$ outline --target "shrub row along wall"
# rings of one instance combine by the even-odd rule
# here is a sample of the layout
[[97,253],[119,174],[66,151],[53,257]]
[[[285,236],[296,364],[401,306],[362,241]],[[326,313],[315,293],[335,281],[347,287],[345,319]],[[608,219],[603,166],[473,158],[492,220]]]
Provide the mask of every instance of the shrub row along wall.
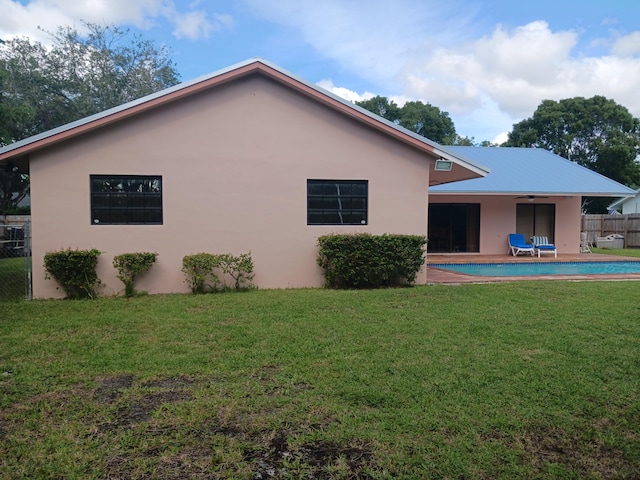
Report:
[[[193,293],[204,293],[208,291],[222,291],[252,287],[253,271],[253,262],[249,253],[236,256],[229,254],[216,254],[202,253],[183,257],[183,270],[186,277],[185,281],[190,287]],[[66,249],[45,254],[44,261],[47,278],[52,278],[60,285],[69,299],[92,298],[97,297],[97,291],[101,283],[96,271],[100,251],[96,249],[82,250]],[[130,297],[137,293],[134,287],[135,278],[140,274],[150,269],[157,259],[158,254],[150,252],[138,252],[116,255],[113,260],[113,266],[119,271],[117,276],[125,286],[125,296]],[[228,279],[232,280],[229,285]]]
[[[373,235],[364,233],[360,234],[326,235],[318,239],[319,249],[317,263],[324,269],[325,285],[330,288],[373,288],[402,286],[412,284],[425,262],[425,248],[427,241],[424,236],[412,235]],[[251,288],[254,268],[250,253],[236,255],[203,253],[184,256],[182,270],[192,293],[204,293],[211,291]],[[84,250],[67,249],[47,253],[44,258],[47,277],[55,279],[61,286],[68,298],[96,298],[100,281],[96,272],[97,261],[101,253],[98,249]],[[118,278],[125,284],[125,296],[135,296],[134,280],[136,276],[152,267],[157,258],[157,253],[141,252],[120,254],[114,257],[113,265],[118,271]]]

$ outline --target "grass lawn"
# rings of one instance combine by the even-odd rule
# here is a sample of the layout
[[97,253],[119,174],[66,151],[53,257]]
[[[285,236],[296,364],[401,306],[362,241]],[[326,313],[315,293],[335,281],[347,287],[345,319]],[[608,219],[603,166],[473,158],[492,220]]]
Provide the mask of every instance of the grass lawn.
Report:
[[0,300],[25,299],[25,274],[27,257],[16,257],[14,258],[0,258]]
[[630,249],[632,248],[624,249],[611,249],[595,248],[595,247],[591,249],[593,253],[598,253],[602,254],[615,255],[631,257],[640,257],[640,249]]
[[366,291],[289,290],[194,296],[180,295],[101,299],[94,301],[0,302],[0,478],[225,478],[242,479],[299,478],[613,479],[640,478],[640,284],[636,282],[570,282],[550,281]]

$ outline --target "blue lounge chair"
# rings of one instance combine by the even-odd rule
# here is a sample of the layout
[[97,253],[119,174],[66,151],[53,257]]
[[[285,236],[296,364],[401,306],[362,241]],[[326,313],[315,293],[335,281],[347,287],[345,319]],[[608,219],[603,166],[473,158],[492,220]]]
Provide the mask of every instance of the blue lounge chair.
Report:
[[557,258],[557,250],[554,244],[551,244],[546,236],[535,236],[535,235],[531,237],[531,241],[540,259],[541,253],[553,253],[555,258]]
[[533,245],[526,243],[524,235],[520,234],[514,234],[512,233],[508,235],[509,250],[512,256],[516,256],[521,253],[525,254],[530,253],[533,257],[535,251]]

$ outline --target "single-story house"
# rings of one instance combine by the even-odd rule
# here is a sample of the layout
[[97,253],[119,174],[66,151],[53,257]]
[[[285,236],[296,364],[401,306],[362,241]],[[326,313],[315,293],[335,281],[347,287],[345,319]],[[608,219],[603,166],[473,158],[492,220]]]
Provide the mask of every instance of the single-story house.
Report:
[[609,205],[608,209],[611,213],[611,211],[616,211],[623,214],[636,214],[640,213],[640,189],[638,189],[630,196],[625,197],[618,200]]
[[[116,294],[124,289],[112,265],[113,256],[128,252],[150,251],[159,253],[157,263],[137,281],[136,287],[151,293],[188,292],[181,269],[183,256],[200,252],[241,254],[250,251],[255,265],[254,283],[261,288],[314,287],[323,284],[322,270],[316,264],[317,238],[323,234],[350,232],[427,234],[428,186],[488,175],[488,168],[458,156],[438,144],[395,125],[261,59],[253,59],[1,148],[0,161],[12,161],[30,173],[34,297],[63,297],[55,281],[45,278],[43,259],[46,252],[67,248],[98,249],[102,252],[97,269],[105,294]],[[423,271],[416,281],[425,283],[427,274]]]
[[491,173],[485,177],[430,187],[429,204],[428,249],[429,253],[443,253],[458,252],[488,254],[503,254],[508,250],[507,237],[509,233],[523,233],[527,239],[534,235],[544,235],[555,244],[560,253],[580,253],[581,206],[583,196],[616,197],[629,195],[633,190],[586,168],[543,149],[532,148],[468,147],[446,147],[447,151],[473,162],[481,163],[490,169]]
[[[33,290],[34,297],[63,297],[55,281],[45,278],[43,259],[46,252],[67,248],[98,249],[102,252],[98,266],[104,294],[116,294],[124,289],[112,265],[112,258],[120,253],[150,251],[159,253],[157,263],[137,280],[136,287],[153,293],[188,292],[181,269],[183,256],[201,252],[242,254],[250,251],[255,265],[254,283],[261,288],[317,287],[323,284],[322,272],[316,263],[317,237],[330,233],[362,232],[429,235],[429,251],[504,253],[509,232],[547,234],[562,252],[578,252],[581,195],[626,196],[634,191],[543,150],[444,147],[363,109],[264,60],[253,59],[0,148],[0,162],[11,161],[30,173],[31,183]],[[422,270],[416,283],[426,283],[426,269]]]

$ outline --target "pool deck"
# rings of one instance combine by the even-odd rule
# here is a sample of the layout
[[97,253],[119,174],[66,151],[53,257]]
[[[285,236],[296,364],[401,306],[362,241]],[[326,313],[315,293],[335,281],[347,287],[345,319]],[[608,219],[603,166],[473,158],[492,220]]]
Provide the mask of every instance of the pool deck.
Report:
[[490,277],[471,275],[449,271],[428,266],[432,264],[461,264],[472,263],[476,264],[505,263],[566,262],[591,262],[614,261],[640,261],[639,257],[629,257],[590,253],[576,254],[564,254],[558,253],[558,258],[548,255],[544,255],[539,258],[536,256],[522,255],[515,257],[506,254],[502,255],[458,254],[432,254],[427,254],[427,284],[453,284],[476,283],[492,283],[531,280],[562,280],[585,281],[605,281],[640,280],[640,274],[612,274],[590,275],[548,275],[530,276]]

